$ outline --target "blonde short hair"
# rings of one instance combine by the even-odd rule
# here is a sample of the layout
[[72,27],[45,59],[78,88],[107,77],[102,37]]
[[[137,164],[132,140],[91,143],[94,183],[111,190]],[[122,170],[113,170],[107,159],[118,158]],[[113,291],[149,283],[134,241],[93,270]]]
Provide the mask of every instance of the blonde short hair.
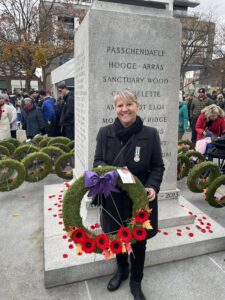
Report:
[[220,117],[224,117],[224,111],[218,106],[214,104],[207,106],[200,112],[204,113],[207,118],[210,118],[211,116],[215,116],[215,115]]
[[117,92],[114,97],[114,104],[116,105],[118,100],[120,99],[124,99],[129,101],[132,102],[137,103],[135,104],[139,105],[139,103],[136,95],[135,92],[131,91],[131,90],[127,88]]

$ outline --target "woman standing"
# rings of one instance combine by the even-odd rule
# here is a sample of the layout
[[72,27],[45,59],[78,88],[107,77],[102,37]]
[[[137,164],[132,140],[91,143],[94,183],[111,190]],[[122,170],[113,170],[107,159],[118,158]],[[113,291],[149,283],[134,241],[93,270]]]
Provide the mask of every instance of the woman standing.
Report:
[[13,121],[13,114],[10,108],[5,102],[5,98],[4,94],[0,94],[0,140],[3,140],[11,137],[10,126],[10,125]]
[[186,101],[183,101],[182,93],[180,93],[179,98],[179,109],[178,132],[178,140],[181,140],[184,134],[188,127],[188,111]]
[[[112,165],[120,167],[126,166],[132,174],[138,177],[146,189],[149,202],[149,206],[152,210],[150,217],[153,228],[147,238],[151,238],[157,234],[158,228],[158,215],[157,198],[164,171],[164,164],[162,159],[160,141],[158,133],[155,128],[144,126],[142,120],[137,114],[139,105],[136,96],[132,91],[126,89],[117,93],[114,98],[115,110],[117,117],[114,123],[100,129],[97,138],[97,142],[94,162],[94,166]],[[118,223],[122,220],[124,226],[127,220],[131,216],[132,208],[132,202],[126,193],[121,191],[120,193],[112,193],[113,199],[103,199],[102,204],[103,208],[101,216],[101,225],[105,233],[114,232],[119,229]],[[135,300],[142,300],[146,299],[141,288],[145,258],[146,240],[139,241],[132,245],[133,252],[130,257],[131,269],[130,288]],[[118,267],[117,271],[109,282],[107,288],[110,291],[114,291],[119,288],[122,281],[128,278],[129,272],[128,254],[118,254],[116,257]]]

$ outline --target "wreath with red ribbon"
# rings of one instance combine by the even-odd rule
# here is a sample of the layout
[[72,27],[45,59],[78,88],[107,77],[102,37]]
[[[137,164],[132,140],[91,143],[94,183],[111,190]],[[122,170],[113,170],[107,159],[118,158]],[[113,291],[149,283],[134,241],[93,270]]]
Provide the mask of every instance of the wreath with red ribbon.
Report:
[[[149,209],[148,204],[147,194],[145,189],[141,182],[135,177],[136,184],[124,184],[116,173],[116,167],[107,166],[107,167],[96,168],[78,179],[70,187],[65,194],[63,204],[63,217],[65,228],[68,233],[68,236],[75,242],[77,249],[77,254],[80,255],[83,253],[100,253],[104,255],[106,260],[110,259],[114,254],[123,253],[128,253],[132,252],[131,244],[146,239],[147,235],[147,231],[152,229],[149,219],[151,210]],[[117,191],[117,187],[128,193],[129,197],[133,203],[133,207],[132,216],[128,223],[128,227],[121,227],[116,234],[107,234],[103,233],[97,234],[84,226],[80,213],[81,202],[85,194],[89,192],[88,196],[93,196],[101,193],[107,196],[113,191]],[[97,223],[95,227],[96,229],[99,225]]]

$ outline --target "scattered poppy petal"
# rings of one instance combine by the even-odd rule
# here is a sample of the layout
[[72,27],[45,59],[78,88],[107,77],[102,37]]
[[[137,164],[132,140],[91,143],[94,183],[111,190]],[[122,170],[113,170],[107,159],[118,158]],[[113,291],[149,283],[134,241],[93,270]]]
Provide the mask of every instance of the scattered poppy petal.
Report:
[[194,237],[194,234],[193,233],[189,233],[188,236],[190,237]]
[[68,254],[63,254],[63,258],[68,258]]

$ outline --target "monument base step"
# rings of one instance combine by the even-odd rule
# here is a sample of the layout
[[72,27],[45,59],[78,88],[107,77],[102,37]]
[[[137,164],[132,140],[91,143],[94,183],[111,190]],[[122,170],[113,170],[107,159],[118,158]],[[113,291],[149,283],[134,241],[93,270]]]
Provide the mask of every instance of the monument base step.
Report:
[[[103,255],[91,254],[84,254],[79,257],[76,253],[76,247],[73,243],[67,236],[64,228],[61,214],[63,189],[61,185],[50,185],[45,187],[44,198],[44,245],[45,267],[45,287],[51,287],[108,275],[114,272],[115,268],[115,259],[105,262]],[[201,255],[214,252],[225,250],[225,229],[186,200],[180,196],[179,202],[180,207],[186,215],[194,216],[194,222],[189,225],[182,225],[161,229],[156,237],[148,241],[147,246],[145,266],[150,266]],[[161,200],[159,205],[161,206]]]

